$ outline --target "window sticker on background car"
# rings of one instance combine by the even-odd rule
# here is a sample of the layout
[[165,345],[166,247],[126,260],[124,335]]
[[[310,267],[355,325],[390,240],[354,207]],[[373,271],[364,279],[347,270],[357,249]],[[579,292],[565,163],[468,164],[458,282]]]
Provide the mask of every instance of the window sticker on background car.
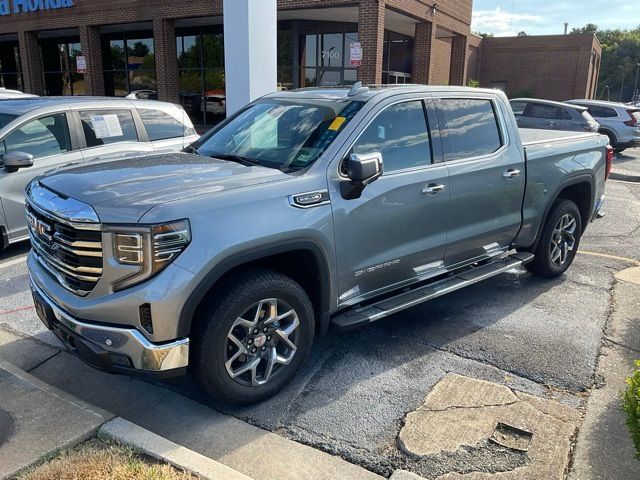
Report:
[[121,136],[123,135],[122,129],[117,115],[113,114],[108,115],[95,115],[91,116],[92,127],[97,138],[103,138]]
[[386,138],[386,134],[385,127],[383,126],[378,126],[378,138],[383,140]]

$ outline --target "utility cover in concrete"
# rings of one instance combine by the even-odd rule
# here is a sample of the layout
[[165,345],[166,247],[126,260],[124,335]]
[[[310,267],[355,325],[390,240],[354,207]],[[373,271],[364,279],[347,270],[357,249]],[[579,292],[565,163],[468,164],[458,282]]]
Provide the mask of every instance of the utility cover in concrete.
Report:
[[424,457],[445,453],[453,453],[466,447],[478,447],[501,438],[503,447],[521,451],[525,450],[530,461],[524,466],[502,472],[487,472],[483,465],[471,466],[471,472],[463,474],[453,472],[440,476],[438,480],[469,479],[561,479],[567,463],[572,437],[576,431],[580,416],[579,412],[555,402],[514,391],[502,385],[457,375],[447,375],[432,390],[421,407],[409,414],[399,436],[400,447],[411,454]]
[[91,407],[41,382],[30,375],[5,362],[0,362],[0,410],[4,419],[0,423],[0,427],[9,437],[0,446],[0,478],[10,477],[20,470],[38,461],[44,456],[63,448],[70,446],[92,435],[100,425],[109,419],[109,414]]

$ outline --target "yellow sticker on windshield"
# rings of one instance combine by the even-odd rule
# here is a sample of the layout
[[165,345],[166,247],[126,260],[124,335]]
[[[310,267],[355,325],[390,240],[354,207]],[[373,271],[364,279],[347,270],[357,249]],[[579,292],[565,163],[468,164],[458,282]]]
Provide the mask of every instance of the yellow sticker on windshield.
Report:
[[329,125],[328,129],[332,131],[336,131],[340,129],[340,128],[346,120],[346,118],[341,116],[339,116],[334,119],[334,121]]

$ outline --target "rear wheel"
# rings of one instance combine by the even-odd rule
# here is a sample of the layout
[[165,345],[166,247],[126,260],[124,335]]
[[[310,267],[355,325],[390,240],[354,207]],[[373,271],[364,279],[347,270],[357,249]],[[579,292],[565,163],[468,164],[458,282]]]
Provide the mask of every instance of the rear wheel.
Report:
[[270,270],[248,270],[232,277],[203,310],[205,325],[196,333],[194,363],[196,377],[201,386],[212,396],[229,403],[248,404],[262,400],[276,393],[292,379],[310,352],[315,330],[313,308],[308,296],[301,286],[290,278]]
[[560,276],[567,270],[573,261],[579,245],[582,229],[582,225],[580,212],[575,202],[565,199],[558,199],[554,204],[547,218],[540,238],[534,254],[534,260],[526,265],[527,269],[537,275],[549,278]]
[[607,136],[609,140],[609,144],[616,152],[621,151],[616,147],[617,143],[615,136],[612,133],[604,131],[600,131],[599,133]]

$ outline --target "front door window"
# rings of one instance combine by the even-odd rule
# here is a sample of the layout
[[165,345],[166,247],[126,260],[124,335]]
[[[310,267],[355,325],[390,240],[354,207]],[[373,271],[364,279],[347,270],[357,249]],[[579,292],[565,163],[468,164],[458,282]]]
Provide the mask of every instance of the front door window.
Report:
[[10,152],[17,151],[30,154],[36,159],[64,153],[70,150],[69,132],[65,114],[61,113],[47,116],[31,121],[19,127],[7,135],[4,140],[4,148],[5,152]]

